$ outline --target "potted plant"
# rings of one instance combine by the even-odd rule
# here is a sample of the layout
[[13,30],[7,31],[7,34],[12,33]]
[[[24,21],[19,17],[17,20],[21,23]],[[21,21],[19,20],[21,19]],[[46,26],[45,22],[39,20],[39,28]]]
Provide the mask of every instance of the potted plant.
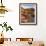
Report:
[[0,35],[1,39],[0,37],[0,44],[3,44],[4,42],[4,37],[3,32],[5,27],[6,31],[6,32],[10,30],[11,32],[13,30],[12,27],[7,25],[7,22],[2,23],[4,24],[0,24],[0,25],[2,28],[3,29]]

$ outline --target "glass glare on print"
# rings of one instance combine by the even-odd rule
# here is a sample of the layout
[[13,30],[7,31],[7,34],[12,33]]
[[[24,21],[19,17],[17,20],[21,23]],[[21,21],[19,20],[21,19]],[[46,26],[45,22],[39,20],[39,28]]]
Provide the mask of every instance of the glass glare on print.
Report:
[[19,22],[21,24],[27,24],[36,25],[37,23],[37,4],[35,3],[20,3],[19,6],[19,19],[20,17]]

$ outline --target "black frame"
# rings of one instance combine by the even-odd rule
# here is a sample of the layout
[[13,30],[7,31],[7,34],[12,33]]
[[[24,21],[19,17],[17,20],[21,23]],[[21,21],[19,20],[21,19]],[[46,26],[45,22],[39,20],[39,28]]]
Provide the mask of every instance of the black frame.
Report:
[[[22,25],[37,25],[37,3],[19,3],[19,24]],[[36,4],[36,23],[34,24],[21,24],[20,21],[20,5],[23,4]]]

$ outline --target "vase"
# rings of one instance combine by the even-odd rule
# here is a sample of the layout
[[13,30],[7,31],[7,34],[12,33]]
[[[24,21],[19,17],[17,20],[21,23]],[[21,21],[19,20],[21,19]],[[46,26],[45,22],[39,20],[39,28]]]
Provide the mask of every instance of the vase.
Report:
[[0,34],[0,44],[3,44],[4,42],[4,35],[2,31]]

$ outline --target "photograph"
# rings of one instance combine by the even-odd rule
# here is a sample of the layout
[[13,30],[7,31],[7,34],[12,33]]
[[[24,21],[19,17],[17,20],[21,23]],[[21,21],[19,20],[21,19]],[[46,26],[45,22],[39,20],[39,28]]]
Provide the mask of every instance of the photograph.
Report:
[[36,25],[37,23],[37,3],[20,3],[19,6],[19,24],[22,24],[27,25],[25,24],[29,25],[27,24]]

